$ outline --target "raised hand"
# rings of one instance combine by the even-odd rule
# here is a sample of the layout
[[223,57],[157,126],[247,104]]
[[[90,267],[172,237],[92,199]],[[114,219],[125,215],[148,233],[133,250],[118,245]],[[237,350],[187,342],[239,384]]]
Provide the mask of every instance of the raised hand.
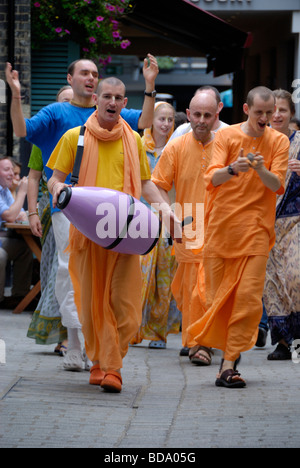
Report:
[[154,90],[155,81],[159,72],[159,68],[155,57],[149,53],[145,59],[144,58],[143,74],[146,84],[149,84],[152,89],[150,90]]
[[13,97],[19,98],[21,95],[21,84],[20,84],[18,71],[14,70],[13,70],[12,66],[8,61],[6,64],[5,72],[6,80],[11,90]]

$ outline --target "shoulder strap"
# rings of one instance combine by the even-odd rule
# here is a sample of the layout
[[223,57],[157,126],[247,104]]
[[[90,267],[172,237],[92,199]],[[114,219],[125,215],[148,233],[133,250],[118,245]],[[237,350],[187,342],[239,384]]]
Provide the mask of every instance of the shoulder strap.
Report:
[[72,186],[78,184],[80,168],[84,149],[84,135],[86,128],[85,126],[81,126],[78,140],[77,149],[73,171],[71,178],[71,182]]

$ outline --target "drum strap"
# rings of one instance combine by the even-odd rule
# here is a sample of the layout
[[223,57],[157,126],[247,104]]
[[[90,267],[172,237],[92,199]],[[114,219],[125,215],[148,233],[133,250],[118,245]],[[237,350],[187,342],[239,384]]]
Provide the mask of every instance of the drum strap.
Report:
[[78,140],[77,149],[73,171],[71,178],[71,182],[72,186],[74,186],[78,184],[80,168],[81,166],[82,159],[84,148],[84,135],[86,128],[85,126],[81,126]]

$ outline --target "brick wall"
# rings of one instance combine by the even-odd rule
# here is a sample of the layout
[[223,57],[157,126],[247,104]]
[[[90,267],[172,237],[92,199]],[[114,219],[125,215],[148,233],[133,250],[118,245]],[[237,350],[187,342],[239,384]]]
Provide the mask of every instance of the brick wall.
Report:
[[[30,94],[31,72],[31,53],[30,30],[30,0],[1,0],[0,7],[0,81],[5,79],[5,63],[8,61],[14,62],[14,68],[18,70],[22,87],[22,106],[25,117],[30,117]],[[7,145],[10,140],[11,131],[7,116],[8,99],[6,99],[6,104],[0,102],[0,155],[7,154]],[[13,137],[12,155],[19,160],[23,161],[23,151],[27,152],[26,145],[20,139]],[[11,13],[12,9],[14,14],[14,19]],[[0,93],[1,87],[2,81],[0,84]]]
[[[4,0],[0,5],[0,22],[1,26],[0,31],[0,79],[4,81],[4,70],[5,62],[7,59],[7,35],[8,23],[7,5],[9,0]],[[6,114],[6,105],[0,101],[0,155],[6,154],[6,133],[7,129]],[[3,85],[3,81],[1,81],[1,89]],[[3,97],[3,92],[1,91],[1,97]]]

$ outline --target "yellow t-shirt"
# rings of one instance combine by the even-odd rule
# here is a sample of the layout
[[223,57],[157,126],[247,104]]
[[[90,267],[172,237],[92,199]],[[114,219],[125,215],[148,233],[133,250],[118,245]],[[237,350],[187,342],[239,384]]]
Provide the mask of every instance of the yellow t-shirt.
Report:
[[[98,145],[99,151],[99,158],[96,179],[96,186],[121,191],[123,190],[124,172],[124,156],[122,139],[105,142],[100,140]],[[56,169],[67,175],[72,173],[76,155],[80,126],[66,132],[54,150],[47,164],[47,166],[53,170]],[[134,132],[136,139],[140,160],[140,166],[141,180],[149,180],[151,176],[148,160],[140,137],[138,133]]]

